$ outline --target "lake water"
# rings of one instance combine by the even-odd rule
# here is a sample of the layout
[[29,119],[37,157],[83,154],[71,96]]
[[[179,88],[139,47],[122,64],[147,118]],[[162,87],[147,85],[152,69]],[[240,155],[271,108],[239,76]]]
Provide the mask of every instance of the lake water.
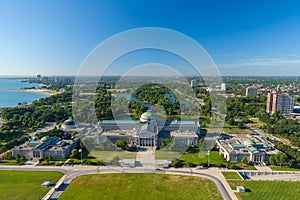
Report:
[[42,98],[48,97],[50,95],[39,93],[22,91],[17,89],[28,87],[34,87],[38,88],[39,86],[40,85],[26,82],[21,82],[21,80],[9,79],[1,79],[0,77],[0,108],[7,107],[17,106],[18,103],[23,102],[30,103],[35,100]]
[[[117,98],[115,99],[121,98],[119,97],[124,97],[128,100],[133,100],[146,106],[149,110],[151,109],[151,105],[149,104],[144,103],[137,99],[132,97],[130,93],[117,93]],[[167,98],[169,98],[169,101],[173,103],[174,103],[175,99],[174,95],[172,94],[166,93],[163,95]],[[181,100],[181,103],[185,105],[187,107],[189,107],[189,102],[185,101],[186,100]]]

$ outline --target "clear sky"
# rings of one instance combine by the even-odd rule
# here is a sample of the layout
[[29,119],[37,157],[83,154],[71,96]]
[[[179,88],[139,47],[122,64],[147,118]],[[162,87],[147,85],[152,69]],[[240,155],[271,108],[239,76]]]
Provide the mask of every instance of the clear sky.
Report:
[[160,27],[169,28],[184,33],[197,41],[205,48],[217,65],[222,75],[300,75],[300,1],[294,0],[286,0],[282,1],[270,0],[259,1],[223,0],[192,1],[186,0],[179,1],[173,0],[98,0],[92,1],[80,0],[0,0],[0,75],[74,75],[90,51],[101,42],[115,34],[129,29],[141,27]]

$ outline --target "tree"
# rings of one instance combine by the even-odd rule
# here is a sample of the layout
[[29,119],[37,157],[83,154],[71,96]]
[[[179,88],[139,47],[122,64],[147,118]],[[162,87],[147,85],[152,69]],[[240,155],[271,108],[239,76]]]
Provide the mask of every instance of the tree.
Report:
[[110,164],[115,166],[118,165],[118,161],[121,159],[117,156],[113,158],[110,163],[112,163]]
[[248,164],[248,161],[246,156],[243,157],[241,162],[245,164]]
[[275,155],[275,157],[277,161],[277,162],[280,166],[283,165],[287,164],[287,158],[286,154],[279,152],[279,153]]
[[238,128],[242,129],[244,127],[243,124],[244,123],[239,122],[237,126],[238,126]]
[[165,138],[161,144],[161,146],[159,147],[164,148],[165,147],[172,142],[172,138]]
[[269,159],[270,166],[271,165],[275,165],[276,164],[275,161],[274,156],[271,156]]
[[77,149],[73,149],[71,153],[71,157],[70,155],[71,158],[76,158],[78,154],[78,150]]
[[20,156],[18,152],[16,155],[16,163],[20,164]]
[[128,146],[126,140],[124,139],[121,139],[117,140],[115,144],[116,144],[116,146],[124,150],[127,150]]
[[74,131],[70,134],[73,136],[74,136],[79,133],[78,132],[77,130]]
[[176,168],[183,167],[184,166],[184,162],[182,160],[178,159],[177,159],[173,161],[171,165],[171,166]]
[[203,146],[204,138],[201,138],[198,142],[198,146],[201,151],[202,144]]

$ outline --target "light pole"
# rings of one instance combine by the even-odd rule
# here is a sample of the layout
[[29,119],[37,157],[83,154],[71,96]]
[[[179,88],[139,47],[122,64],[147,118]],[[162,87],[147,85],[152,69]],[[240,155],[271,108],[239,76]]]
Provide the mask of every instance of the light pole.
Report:
[[81,166],[82,164],[82,148],[80,149],[79,150],[81,154]]
[[210,165],[210,150],[208,150],[208,155],[207,153],[208,157],[208,169]]

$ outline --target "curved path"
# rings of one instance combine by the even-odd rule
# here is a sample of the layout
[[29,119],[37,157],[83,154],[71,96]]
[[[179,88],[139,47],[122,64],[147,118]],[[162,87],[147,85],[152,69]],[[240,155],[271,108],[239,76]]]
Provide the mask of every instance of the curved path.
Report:
[[108,167],[83,166],[69,167],[39,166],[33,167],[35,166],[0,166],[0,170],[18,170],[41,171],[59,171],[65,174],[64,183],[65,185],[62,190],[58,191],[50,192],[45,196],[51,195],[51,199],[57,199],[61,195],[63,191],[71,182],[75,178],[79,176],[90,174],[100,174],[123,173],[147,173],[168,174],[189,176],[193,176],[206,178],[212,180],[216,185],[223,199],[228,200],[235,200],[237,199],[235,195],[230,188],[224,177],[222,181],[222,178],[216,174],[216,170],[203,170],[199,172],[189,168],[180,169],[165,169],[161,170],[141,169],[132,168]]

